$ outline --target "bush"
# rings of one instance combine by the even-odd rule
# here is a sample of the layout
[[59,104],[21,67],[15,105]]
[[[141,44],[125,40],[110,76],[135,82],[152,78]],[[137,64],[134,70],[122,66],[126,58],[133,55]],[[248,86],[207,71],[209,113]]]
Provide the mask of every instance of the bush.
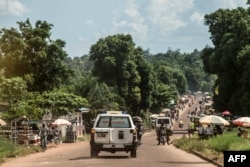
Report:
[[38,151],[40,148],[40,146],[37,146],[27,147],[23,145],[16,145],[9,140],[1,136],[0,137],[0,163],[2,163],[4,162],[6,158],[19,156],[23,156],[31,153],[38,152]]
[[0,137],[0,147],[1,145],[0,150],[0,162],[3,162],[5,157],[13,157],[15,155],[16,149],[15,151],[15,146],[7,139],[1,136]]
[[188,152],[196,151],[200,151],[200,152],[204,151],[204,150],[206,147],[206,143],[203,143],[205,142],[198,139],[199,138],[194,138],[191,140],[187,137],[185,136],[187,135],[183,135],[182,138],[173,140],[173,144],[177,147],[182,149]]
[[190,139],[184,135],[180,138],[173,141],[173,144],[177,147],[189,152],[193,151],[197,151],[202,153],[219,154],[224,153],[222,152],[232,150],[237,151],[241,151],[250,150],[250,140],[245,138],[239,137],[238,138],[237,133],[234,129],[232,132],[226,132],[222,135],[219,135],[216,137],[209,138],[208,140],[200,140],[197,135],[192,136],[192,138]]
[[228,132],[223,134],[223,136],[219,136],[214,138],[211,138],[209,141],[209,147],[214,150],[220,152],[231,150],[239,151],[250,150],[250,143],[249,139],[244,139],[246,138],[239,137],[236,135],[236,131],[231,131],[233,132]]

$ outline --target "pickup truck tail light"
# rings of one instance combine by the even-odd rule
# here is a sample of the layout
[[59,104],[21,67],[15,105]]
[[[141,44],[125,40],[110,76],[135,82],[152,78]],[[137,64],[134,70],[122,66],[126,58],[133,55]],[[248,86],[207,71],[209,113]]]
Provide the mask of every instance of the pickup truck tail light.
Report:
[[91,141],[95,141],[94,140],[95,129],[93,127],[90,132],[91,132],[91,136],[89,137],[91,137]]
[[136,141],[137,139],[137,133],[136,129],[130,129],[130,133],[134,134],[133,135],[133,141]]
[[136,134],[136,132],[137,134],[136,129],[130,129],[130,133]]

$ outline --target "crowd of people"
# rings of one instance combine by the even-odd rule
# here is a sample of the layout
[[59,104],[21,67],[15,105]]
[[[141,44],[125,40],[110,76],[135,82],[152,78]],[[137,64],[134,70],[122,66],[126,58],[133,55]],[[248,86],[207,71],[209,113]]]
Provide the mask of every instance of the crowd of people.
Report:
[[[188,110],[188,112],[186,116],[189,118],[188,127],[188,133],[189,137],[195,133],[193,132],[197,132],[199,137],[202,139],[207,139],[214,136],[216,137],[218,134],[222,134],[223,132],[224,127],[219,125],[206,124],[201,124],[199,121],[199,120],[203,113],[205,116],[206,111],[205,104],[209,103],[208,99],[205,98],[201,95],[194,95],[190,96],[186,96],[185,101],[181,102],[177,108],[180,110],[183,110],[186,106]],[[179,128],[182,128],[184,124],[182,119],[179,119]]]

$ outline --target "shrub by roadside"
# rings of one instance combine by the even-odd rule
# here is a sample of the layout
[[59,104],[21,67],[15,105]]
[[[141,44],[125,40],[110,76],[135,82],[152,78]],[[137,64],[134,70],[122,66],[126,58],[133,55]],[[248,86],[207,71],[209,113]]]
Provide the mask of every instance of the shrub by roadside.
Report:
[[10,158],[20,156],[24,156],[31,153],[38,152],[38,150],[41,148],[38,146],[32,146],[28,148],[27,146],[19,145],[16,146],[15,144],[10,142],[11,141],[1,136],[0,137],[0,163],[2,163],[4,162],[6,158]]
[[176,147],[186,151],[191,152],[195,151],[200,153],[211,159],[220,163],[223,163],[223,152],[231,150],[240,151],[250,150],[250,140],[249,138],[245,138],[239,137],[235,134],[237,134],[236,130],[234,130],[230,132],[226,132],[222,135],[218,135],[217,137],[213,137],[209,139],[205,140],[200,140],[196,134],[190,139],[185,135],[178,139],[173,139],[173,143]]

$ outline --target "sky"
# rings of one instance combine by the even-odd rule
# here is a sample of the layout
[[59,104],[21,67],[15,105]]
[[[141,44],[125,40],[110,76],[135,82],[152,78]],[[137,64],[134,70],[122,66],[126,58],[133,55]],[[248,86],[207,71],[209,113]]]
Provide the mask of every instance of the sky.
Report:
[[247,8],[250,5],[246,5],[247,0],[0,0],[0,29],[5,28],[18,28],[17,22],[29,20],[34,27],[35,22],[39,20],[47,22],[54,25],[51,31],[51,36],[52,40],[60,39],[66,41],[66,46],[64,49],[70,57],[80,57],[89,53],[90,47],[95,44],[99,39],[109,37],[107,36],[118,34],[131,34],[135,45],[145,50],[149,50],[151,54],[162,53],[166,53],[168,49],[175,50],[179,49],[181,53],[191,53],[195,49],[202,50],[206,45],[213,46],[210,38],[210,34],[206,25],[204,25],[204,15],[212,13],[219,9],[233,9],[239,7]]

